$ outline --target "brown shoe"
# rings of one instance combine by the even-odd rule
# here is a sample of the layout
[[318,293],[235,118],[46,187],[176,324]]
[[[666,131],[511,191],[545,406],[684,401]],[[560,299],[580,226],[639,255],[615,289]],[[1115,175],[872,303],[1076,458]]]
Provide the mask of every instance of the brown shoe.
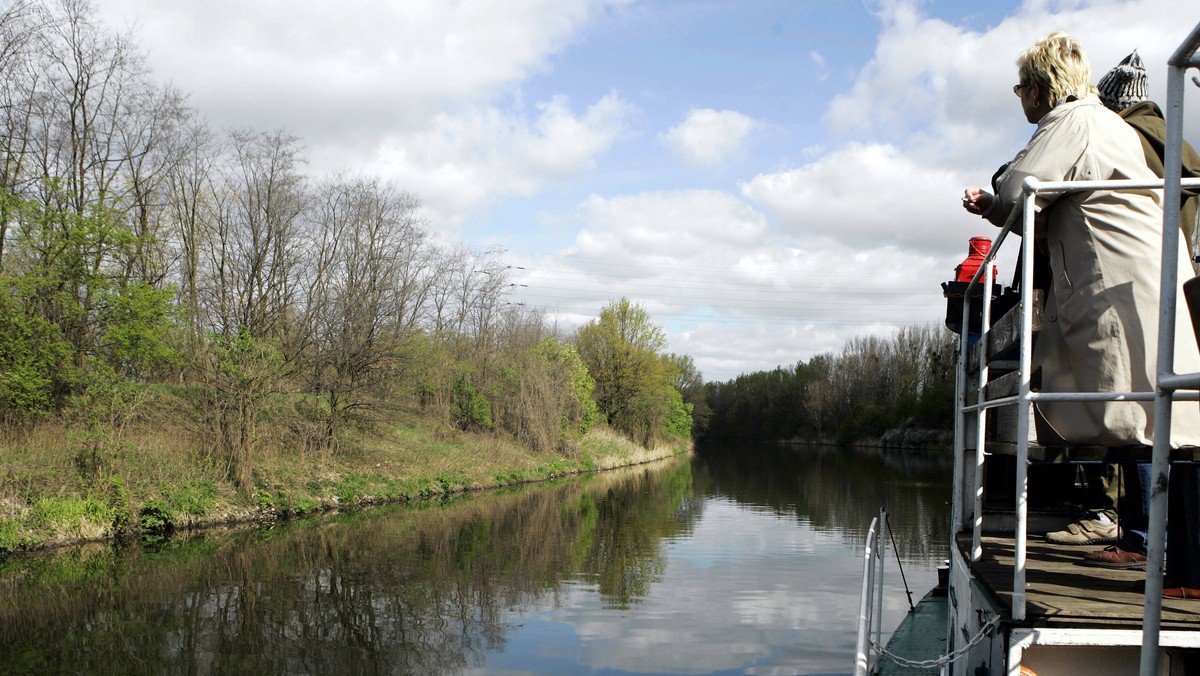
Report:
[[1163,598],[1174,599],[1196,600],[1200,599],[1200,588],[1183,586],[1179,587],[1171,587],[1163,589]]
[[1145,569],[1147,557],[1142,554],[1126,550],[1114,545],[1102,550],[1085,554],[1083,560],[1083,565],[1114,569]]

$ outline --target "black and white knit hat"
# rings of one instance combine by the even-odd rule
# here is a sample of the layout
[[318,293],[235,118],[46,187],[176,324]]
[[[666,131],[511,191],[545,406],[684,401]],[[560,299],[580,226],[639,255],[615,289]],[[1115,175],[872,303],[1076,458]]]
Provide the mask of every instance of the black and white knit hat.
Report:
[[1147,100],[1147,80],[1144,65],[1136,50],[1129,54],[1115,67],[1103,76],[1097,86],[1099,97],[1104,105],[1115,112],[1120,112],[1133,105]]

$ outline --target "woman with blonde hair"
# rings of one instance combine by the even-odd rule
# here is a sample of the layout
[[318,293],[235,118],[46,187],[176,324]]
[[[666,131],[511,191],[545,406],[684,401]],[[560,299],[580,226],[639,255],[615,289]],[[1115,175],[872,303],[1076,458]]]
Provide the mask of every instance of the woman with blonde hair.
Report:
[[[1037,195],[1036,246],[1048,256],[1051,275],[1042,328],[1034,347],[1034,364],[1041,369],[1041,392],[1151,391],[1155,390],[1161,249],[1162,190],[1136,190],[1109,190]],[[1031,139],[996,180],[996,194],[972,187],[964,192],[963,208],[1000,226],[1023,203],[1022,183],[1027,176],[1047,181],[1136,179],[1150,181],[1159,179],[1147,166],[1137,132],[1101,103],[1091,82],[1091,70],[1080,42],[1058,31],[1037,42],[1017,58],[1019,81],[1013,88],[1028,122],[1038,125]],[[1149,445],[1154,439],[1152,402],[1041,402],[1036,406],[1039,443],[1106,446]],[[1195,405],[1176,404],[1173,413],[1173,446],[1200,444],[1200,413]],[[1175,372],[1200,371],[1200,354],[1193,340],[1178,340],[1175,355]],[[1182,241],[1176,258],[1182,280],[1191,276],[1191,266]],[[1188,338],[1187,312],[1179,306],[1176,335]]]

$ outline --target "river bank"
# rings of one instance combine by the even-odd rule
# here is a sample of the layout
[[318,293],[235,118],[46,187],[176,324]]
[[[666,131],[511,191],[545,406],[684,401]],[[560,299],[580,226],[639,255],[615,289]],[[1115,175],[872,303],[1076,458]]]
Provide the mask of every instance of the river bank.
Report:
[[228,480],[226,468],[207,450],[210,445],[200,427],[179,416],[167,401],[146,408],[138,418],[107,428],[101,441],[62,421],[45,421],[20,428],[0,428],[0,449],[6,464],[0,479],[0,554],[109,539],[124,535],[202,528],[216,525],[281,519],[327,510],[436,498],[460,492],[489,489],[650,462],[691,450],[680,447],[643,448],[607,428],[594,428],[570,449],[537,452],[499,434],[466,432],[421,416],[397,413],[346,436],[334,451],[313,451],[290,446],[285,424],[264,425],[254,453],[254,493],[245,496]]
[[857,439],[851,442],[845,442],[830,436],[786,439],[774,442],[783,445],[806,446],[841,446],[875,452],[900,453],[911,450],[943,452],[948,458],[953,448],[953,432],[948,430],[931,429],[920,426],[910,419],[888,430],[880,436]]

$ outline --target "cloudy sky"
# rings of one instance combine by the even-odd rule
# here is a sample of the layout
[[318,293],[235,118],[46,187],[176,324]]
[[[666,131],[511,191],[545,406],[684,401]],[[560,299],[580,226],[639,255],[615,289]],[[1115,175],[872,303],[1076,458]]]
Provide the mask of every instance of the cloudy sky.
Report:
[[[1164,99],[1167,59],[1200,19],[1194,0],[972,0],[340,0],[95,0],[102,16],[113,28],[132,30],[158,80],[176,85],[214,128],[284,129],[304,140],[310,175],[342,169],[387,178],[421,199],[431,229],[447,240],[500,249],[513,277],[509,301],[543,309],[566,330],[596,316],[605,303],[624,296],[642,305],[668,333],[670,351],[691,355],[707,380],[724,380],[838,350],[854,335],[886,334],[907,323],[940,324],[945,313],[939,283],[951,277],[972,236],[994,234],[994,228],[960,210],[962,188],[986,184],[995,168],[1013,155],[1032,133],[1011,90],[1018,52],[1051,31],[1064,29],[1082,39],[1093,64],[1094,81],[1135,47],[1148,65],[1151,98]],[[1200,90],[1189,85],[1187,137],[1200,137]]]

